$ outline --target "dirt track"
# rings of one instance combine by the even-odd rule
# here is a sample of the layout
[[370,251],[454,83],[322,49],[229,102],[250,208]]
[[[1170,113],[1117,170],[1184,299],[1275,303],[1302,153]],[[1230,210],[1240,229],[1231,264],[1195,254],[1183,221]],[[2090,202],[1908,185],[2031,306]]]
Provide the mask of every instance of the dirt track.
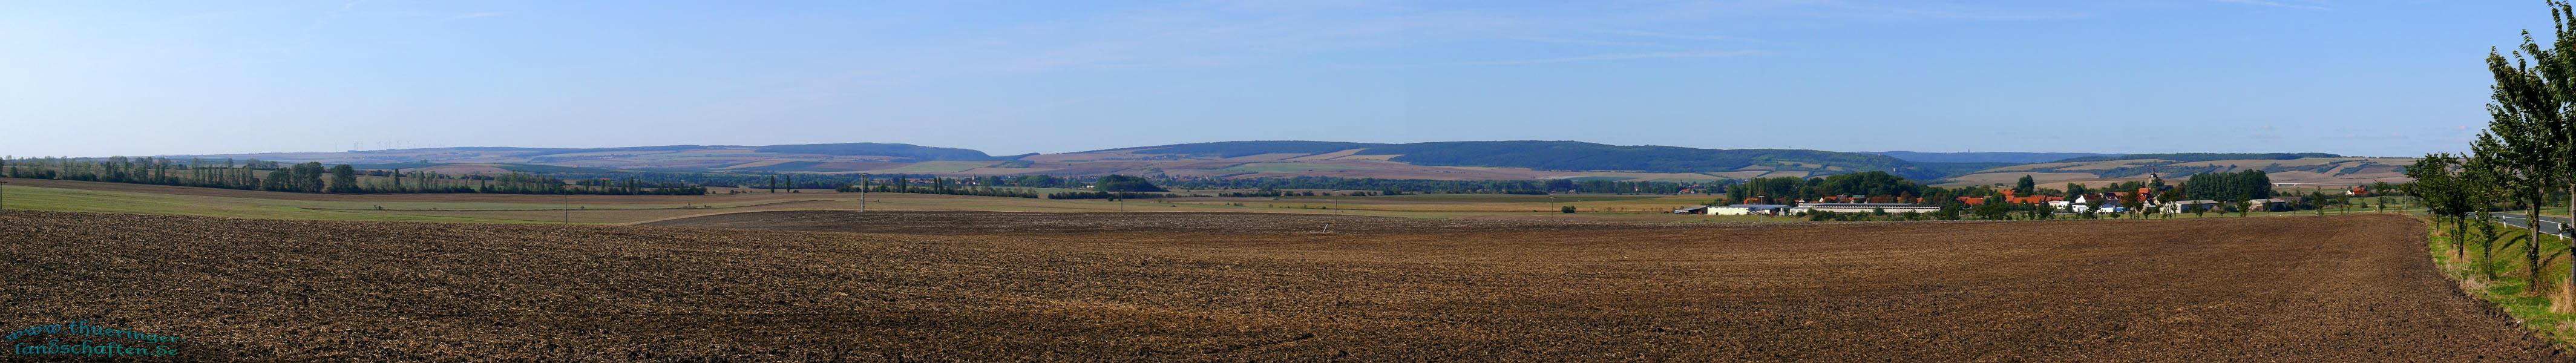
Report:
[[[2453,290],[2429,269],[2419,223],[2393,216],[2005,223],[1886,223],[1644,228],[1581,226],[1518,229],[1436,228],[1426,233],[1265,231],[1259,216],[1180,231],[986,228],[908,234],[791,232],[690,228],[310,222],[1,211],[0,322],[9,328],[70,320],[190,338],[185,357],[266,359],[630,359],[1235,360],[1766,360],[1887,361],[2034,360],[2563,361],[2567,359]],[[1109,226],[1157,216],[1068,214],[1013,216]]]

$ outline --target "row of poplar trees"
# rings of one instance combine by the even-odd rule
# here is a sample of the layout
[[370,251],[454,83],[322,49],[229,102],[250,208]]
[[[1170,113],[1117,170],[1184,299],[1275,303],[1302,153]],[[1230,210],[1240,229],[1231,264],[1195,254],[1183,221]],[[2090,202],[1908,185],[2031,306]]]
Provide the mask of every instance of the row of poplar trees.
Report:
[[[2491,50],[2486,63],[2494,78],[2489,125],[2471,144],[2470,152],[2456,155],[2445,153],[2430,154],[2406,171],[2417,180],[2408,189],[2435,215],[2452,222],[2451,241],[2455,257],[2467,258],[2470,227],[2478,228],[2481,257],[2477,263],[2487,277],[2495,278],[2500,267],[2492,256],[2498,248],[2521,249],[2531,291],[2542,291],[2544,266],[2562,252],[2576,257],[2576,244],[2563,251],[2541,251],[2539,232],[2515,241],[2498,241],[2495,221],[2499,210],[2519,209],[2529,217],[2536,217],[2555,193],[2576,192],[2576,134],[2576,24],[2571,24],[2576,9],[2563,0],[2551,0],[2554,38],[2544,45],[2525,30],[2524,43],[2514,50]],[[2576,313],[2576,296],[2569,293],[2576,284],[2576,273],[2560,281],[2554,311]],[[2576,205],[2569,205],[2568,211],[2576,214]]]

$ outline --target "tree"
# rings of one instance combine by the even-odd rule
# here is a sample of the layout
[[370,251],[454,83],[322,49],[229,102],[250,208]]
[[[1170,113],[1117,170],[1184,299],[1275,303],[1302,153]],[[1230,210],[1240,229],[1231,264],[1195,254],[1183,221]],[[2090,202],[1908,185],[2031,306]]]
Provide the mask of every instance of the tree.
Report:
[[2466,247],[2466,227],[2465,222],[2470,196],[2464,183],[2453,170],[2460,161],[2446,153],[2434,153],[2427,155],[2405,170],[2406,175],[2417,180],[2408,184],[2406,189],[2409,193],[2422,198],[2429,214],[2435,217],[2436,221],[2447,219],[2455,226],[2452,235],[2455,257],[2464,258]]
[[[2482,241],[2486,255],[2486,263],[2492,267],[2496,239],[2500,233],[2496,230],[2493,203],[2513,203],[2520,200],[2520,193],[2528,182],[2519,171],[2524,170],[2513,165],[2517,157],[2512,149],[2491,132],[2481,132],[2472,145],[2472,151],[2463,169],[2472,188]],[[2540,266],[2538,245],[2526,244],[2526,258],[2535,282]],[[2490,268],[2486,272],[2492,280],[2495,272]]]
[[1095,185],[1095,190],[1105,192],[1161,192],[1166,190],[1154,185],[1144,178],[1138,177],[1113,174],[1101,177]]
[[2205,199],[2231,202],[2270,198],[2272,184],[2267,174],[2260,170],[2250,169],[2237,172],[2221,173],[2209,173],[2193,175],[2182,184],[2181,188],[2185,197],[2196,199]]
[[2024,175],[2018,179],[2013,190],[2019,195],[2027,196],[2034,195],[2036,184],[2033,177],[2029,175]]
[[330,169],[330,192],[335,193],[356,193],[360,192],[355,175],[354,167],[344,164],[335,166]]
[[295,191],[312,193],[325,192],[322,179],[325,169],[319,162],[308,162],[307,163],[297,164],[291,167],[292,184]]
[[[2576,45],[2576,36],[2569,36],[2574,30],[2565,19],[2572,12],[2565,1],[2550,1],[2556,38],[2551,47],[2544,49],[2525,31],[2524,42],[2509,59],[2492,48],[2486,62],[2495,82],[2491,89],[2489,133],[2497,140],[2499,160],[2510,165],[2520,182],[2515,185],[2529,209],[2525,217],[2536,221],[2538,211],[2548,196],[2543,190],[2570,179],[2561,176],[2567,169],[2568,137],[2576,135],[2570,133],[2567,116],[2561,111],[2568,109],[2572,93],[2567,88],[2576,83],[2568,80],[2570,68],[2562,50]],[[2539,264],[2529,264],[2532,286],[2528,291],[2538,291],[2541,286]],[[2537,260],[2538,232],[2534,229],[2525,243],[2533,259]]]
[[[2543,49],[2526,34],[2523,52],[2537,63],[2537,78],[2544,87],[2537,88],[2537,93],[2550,95],[2556,110],[2576,109],[2576,78],[2576,53],[2576,23],[2570,23],[2569,18],[2576,18],[2576,7],[2564,0],[2551,0],[2554,37],[2549,49]],[[2544,118],[2527,120],[2537,125],[2530,131],[2536,134],[2535,141],[2545,152],[2538,153],[2543,160],[2533,160],[2554,185],[2564,187],[2567,192],[2576,193],[2576,178],[2567,177],[2568,172],[2576,171],[2576,120],[2570,120],[2570,114],[2561,111]],[[2576,273],[2571,273],[2561,284],[2560,297],[2552,309],[2563,314],[2576,311],[2576,289]],[[2576,258],[2576,242],[2566,246],[2566,253]],[[2568,211],[2576,214],[2576,203],[2570,203]]]

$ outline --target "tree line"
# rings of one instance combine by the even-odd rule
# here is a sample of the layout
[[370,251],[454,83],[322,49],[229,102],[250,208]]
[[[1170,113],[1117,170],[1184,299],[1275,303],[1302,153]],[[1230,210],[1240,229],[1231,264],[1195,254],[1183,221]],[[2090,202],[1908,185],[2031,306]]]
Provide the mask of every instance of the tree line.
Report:
[[184,161],[156,157],[133,158],[119,156],[100,159],[50,157],[21,159],[12,157],[0,157],[0,175],[21,178],[126,183],[305,193],[428,193],[698,195],[707,194],[703,186],[663,181],[649,181],[632,177],[621,180],[568,180],[517,172],[495,175],[449,175],[431,172],[391,170],[358,170],[350,165],[327,166],[317,162],[290,164],[252,159],[245,161],[192,159]]
[[[2542,267],[2562,256],[2576,256],[2576,243],[2558,251],[2542,251],[2541,233],[2525,223],[2526,237],[2504,242],[2495,224],[2501,211],[2520,211],[2534,221],[2556,194],[2576,191],[2576,136],[2576,85],[2576,25],[2569,22],[2576,12],[2566,1],[2552,0],[2553,29],[2542,34],[2553,37],[2545,45],[2525,32],[2524,42],[2511,50],[2491,49],[2485,60],[2494,82],[2489,93],[2489,124],[2468,145],[2466,154],[2431,153],[2404,171],[2416,180],[2403,189],[2418,199],[2437,222],[2448,226],[2450,257],[2470,261],[2480,277],[2500,280],[2502,268],[2514,261],[2499,261],[2495,256],[2499,249],[2519,249],[2526,291],[2558,291],[2554,310],[2561,313],[2576,312],[2575,273],[2548,287]],[[2576,204],[2570,204],[2567,211],[2576,214]]]

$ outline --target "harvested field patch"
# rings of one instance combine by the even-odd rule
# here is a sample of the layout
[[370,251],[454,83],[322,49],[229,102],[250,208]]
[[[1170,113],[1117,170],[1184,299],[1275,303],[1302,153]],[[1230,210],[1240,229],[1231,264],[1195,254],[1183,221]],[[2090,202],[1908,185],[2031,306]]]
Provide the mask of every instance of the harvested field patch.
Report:
[[1464,219],[1438,219],[1308,214],[1182,212],[1119,213],[1095,212],[1078,214],[963,211],[908,211],[884,212],[826,211],[776,211],[735,213],[644,223],[650,226],[719,228],[817,232],[901,233],[1058,233],[1081,232],[1191,232],[1226,233],[1375,233],[1414,234],[1436,232],[1555,231],[1586,228],[1674,228],[1682,225],[1666,223],[1632,223],[1566,220],[1554,221],[1507,221]]
[[[771,222],[703,220],[699,224],[779,229],[826,228],[903,233],[842,233],[703,228],[287,221],[140,215],[0,211],[1,322],[10,328],[75,320],[185,338],[181,358],[264,360],[728,360],[1507,361],[1628,360],[1699,361],[2207,361],[2251,359],[2305,361],[2566,361],[2566,357],[2453,290],[2424,257],[2423,225],[2403,217],[2380,215],[2177,220],[1972,223],[1834,223],[1635,228],[1617,225],[1456,226],[1330,216],[1257,215],[1033,214],[1002,218],[948,212]],[[1271,229],[1311,220],[1328,217],[1382,228],[1330,234]],[[848,223],[941,225],[931,231]]]

